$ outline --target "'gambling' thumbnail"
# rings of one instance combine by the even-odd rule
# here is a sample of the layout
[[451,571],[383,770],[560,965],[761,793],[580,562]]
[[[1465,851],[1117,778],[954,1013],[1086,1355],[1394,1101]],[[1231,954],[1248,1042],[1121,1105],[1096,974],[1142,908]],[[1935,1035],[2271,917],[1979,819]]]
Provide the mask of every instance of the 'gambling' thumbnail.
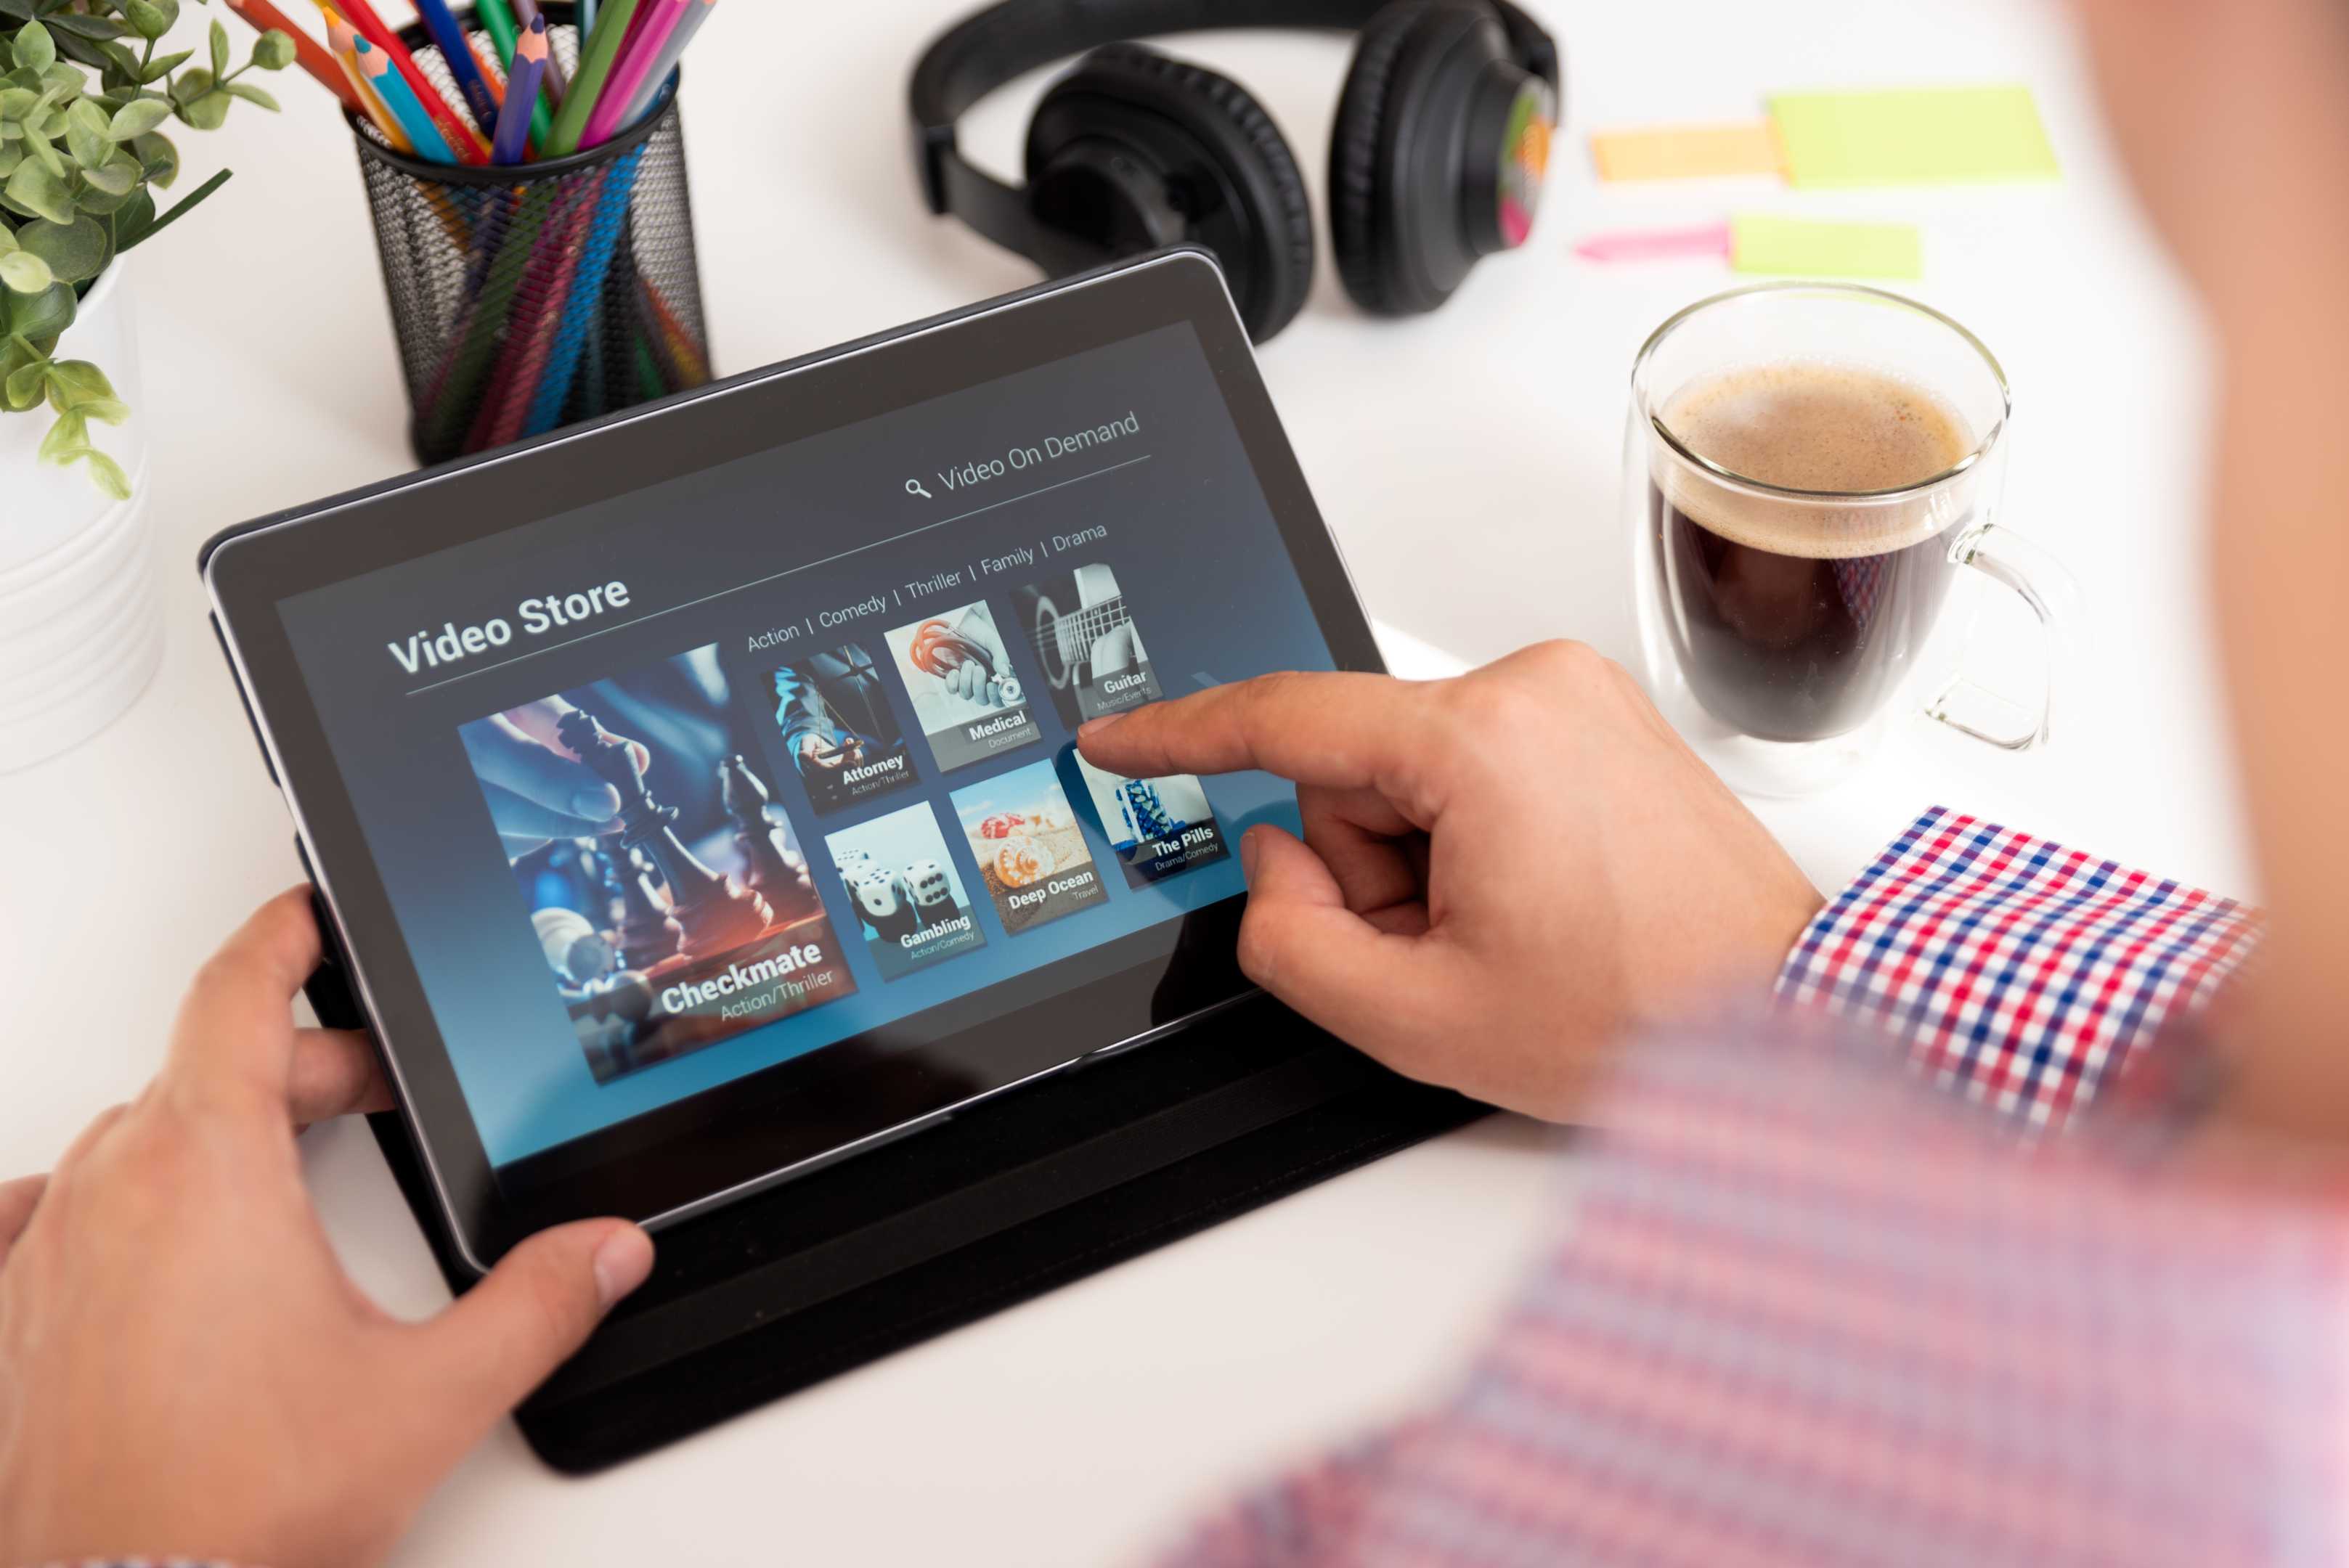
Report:
[[956,791],[951,798],[990,899],[1008,934],[1014,935],[1107,901],[1108,896],[1050,759],[1047,758]]
[[1045,579],[1013,592],[1014,611],[1045,676],[1054,706],[1064,724],[1072,730],[1086,720],[1125,710],[1159,698],[1163,694],[1111,567],[1092,563]]
[[1040,732],[1020,683],[1005,651],[988,604],[981,600],[885,634],[912,700],[916,718],[942,773],[982,761],[1038,739]]
[[907,741],[872,659],[857,643],[804,655],[772,670],[776,722],[815,812],[823,816],[919,782]]
[[825,841],[882,978],[894,981],[927,965],[986,946],[985,937],[953,864],[931,806],[920,801],[895,812],[827,835]]
[[1230,851],[1197,778],[1185,774],[1132,780],[1093,767],[1071,745],[1062,749],[1062,761],[1073,767],[1097,825],[1112,847],[1131,886],[1140,887],[1228,857]]
[[603,1082],[855,992],[838,939],[813,890],[788,819],[747,757],[754,754],[712,645],[467,723],[459,730],[522,892],[534,934],[595,1078]]

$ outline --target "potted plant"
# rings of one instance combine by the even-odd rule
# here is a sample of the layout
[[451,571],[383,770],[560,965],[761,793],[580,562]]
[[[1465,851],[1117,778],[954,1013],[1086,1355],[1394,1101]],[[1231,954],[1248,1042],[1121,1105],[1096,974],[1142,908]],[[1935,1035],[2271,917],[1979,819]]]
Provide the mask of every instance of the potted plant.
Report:
[[233,66],[226,29],[212,22],[206,62],[191,67],[195,50],[158,51],[179,17],[179,0],[0,0],[0,770],[47,756],[99,727],[136,696],[160,655],[160,627],[146,558],[142,498],[132,496],[140,439],[134,425],[101,445],[96,427],[123,427],[134,411],[114,378],[136,377],[128,302],[118,259],[181,217],[229,178],[223,170],[165,211],[155,199],[179,174],[179,154],[162,129],[171,119],[199,129],[219,127],[236,98],[276,109],[271,95],[243,78],[252,69],[280,70],[295,57],[294,41],[280,30],[259,35],[245,63]]

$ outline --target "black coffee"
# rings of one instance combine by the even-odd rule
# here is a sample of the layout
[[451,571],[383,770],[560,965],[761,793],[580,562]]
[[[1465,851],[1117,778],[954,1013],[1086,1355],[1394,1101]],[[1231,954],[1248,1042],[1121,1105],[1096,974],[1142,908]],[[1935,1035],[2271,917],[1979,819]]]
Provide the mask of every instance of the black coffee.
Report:
[[[1965,521],[1920,500],[1856,507],[1751,495],[1681,475],[1661,487],[1651,473],[1648,501],[1672,640],[1695,696],[1713,716],[1750,735],[1782,742],[1822,739],[1854,730],[1873,714],[1931,628],[1957,568],[1948,560],[1949,531]],[[1733,368],[1682,388],[1661,413],[1663,424],[1689,449],[1733,473],[1793,490],[1847,493],[1899,490],[1950,469],[1974,447],[1963,417],[1934,393],[1886,372],[1840,362],[1789,360]]]

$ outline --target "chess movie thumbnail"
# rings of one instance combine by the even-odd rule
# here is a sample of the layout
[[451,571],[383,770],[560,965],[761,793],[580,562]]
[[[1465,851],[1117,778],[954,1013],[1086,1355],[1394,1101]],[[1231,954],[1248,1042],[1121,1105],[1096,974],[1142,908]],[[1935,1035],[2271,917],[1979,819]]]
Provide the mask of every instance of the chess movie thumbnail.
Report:
[[1134,707],[1163,695],[1111,567],[1093,563],[1046,579],[1014,591],[1014,614],[1036,655],[1060,717],[1071,730],[1086,720]]
[[895,980],[928,965],[985,946],[985,940],[929,804],[920,801],[895,812],[828,835],[825,841],[869,948],[885,980]]
[[1096,823],[1116,856],[1130,885],[1137,888],[1226,858],[1231,852],[1197,778],[1186,774],[1133,780],[1102,770],[1084,759],[1071,745],[1061,755],[1076,770]]
[[1005,650],[988,605],[982,600],[885,634],[912,700],[916,718],[941,771],[948,771],[988,759],[1039,738],[1040,733],[1026,695]]
[[811,653],[774,669],[771,674],[776,722],[815,812],[822,816],[919,782],[908,744],[873,660],[858,644],[852,643],[821,653]]
[[786,816],[750,757],[758,754],[712,645],[464,724],[459,731],[523,896],[531,926],[595,1078],[600,1083],[855,992],[856,986]]
[[992,903],[1007,932],[1013,935],[1107,901],[1107,894],[1051,761],[1047,758],[954,792],[951,799]]

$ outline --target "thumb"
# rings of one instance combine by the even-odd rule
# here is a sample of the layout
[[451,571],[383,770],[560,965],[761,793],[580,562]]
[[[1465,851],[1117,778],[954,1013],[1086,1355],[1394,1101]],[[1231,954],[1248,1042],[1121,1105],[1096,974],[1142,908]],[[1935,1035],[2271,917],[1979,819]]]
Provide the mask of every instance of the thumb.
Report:
[[1249,977],[1306,1017],[1383,1060],[1388,1042],[1411,1025],[1412,1000],[1441,977],[1415,978],[1433,962],[1427,937],[1385,934],[1346,906],[1343,893],[1329,868],[1309,847],[1279,828],[1260,824],[1249,829],[1240,844],[1250,892],[1237,942],[1241,965]]
[[641,1284],[654,1264],[653,1242],[640,1228],[626,1221],[593,1219],[539,1232],[512,1249],[484,1279],[426,1327],[451,1386],[467,1389],[493,1405],[492,1418],[516,1406],[583,1344],[613,1305]]

